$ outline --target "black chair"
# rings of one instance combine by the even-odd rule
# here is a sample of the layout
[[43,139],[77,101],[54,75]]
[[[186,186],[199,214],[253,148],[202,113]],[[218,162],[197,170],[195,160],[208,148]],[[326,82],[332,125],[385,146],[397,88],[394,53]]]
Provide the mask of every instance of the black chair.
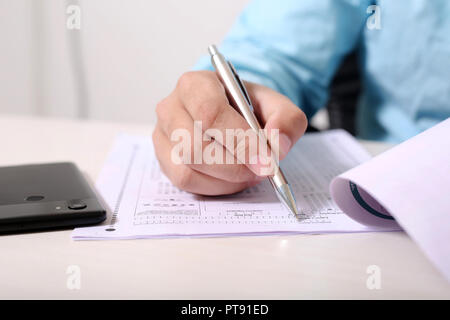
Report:
[[[326,109],[329,117],[329,129],[333,129],[340,128],[344,129],[353,135],[355,135],[355,118],[357,103],[361,90],[360,71],[359,73],[358,58],[356,52],[352,52],[343,60],[334,77],[331,83],[329,91],[329,99],[326,105]],[[307,132],[318,131],[315,127],[309,126]]]

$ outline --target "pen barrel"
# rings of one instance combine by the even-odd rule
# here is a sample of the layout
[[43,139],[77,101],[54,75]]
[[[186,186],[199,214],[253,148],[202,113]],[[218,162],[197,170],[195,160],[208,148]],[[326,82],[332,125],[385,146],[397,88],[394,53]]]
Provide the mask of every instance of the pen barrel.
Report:
[[278,166],[277,165],[276,171],[273,176],[270,176],[269,179],[272,185],[273,186],[279,188],[284,185],[288,184],[286,179],[280,167]]
[[[246,121],[258,136],[261,141],[265,141],[273,153],[272,147],[259,122],[255,115],[253,106],[248,93],[245,88],[245,86],[234,68],[217,49],[213,44],[208,49],[211,56],[211,61],[228,94],[228,98],[231,100],[230,102],[235,109],[244,117]],[[275,161],[275,174],[270,179],[271,183],[276,186],[280,186],[287,183],[283,173],[282,172],[277,161],[278,157],[276,157],[272,154],[272,157]]]
[[209,50],[211,54],[211,61],[228,94],[231,104],[245,119],[251,128],[259,134],[261,133],[261,127],[256,117],[249,97],[247,93],[240,83],[240,79],[233,69],[230,63],[227,62],[223,55],[218,52],[215,46],[211,46]]
[[285,177],[278,164],[278,157],[274,158],[272,147],[260,125],[253,108],[250,97],[242,81],[231,63],[227,61],[214,45],[207,48],[211,56],[211,61],[228,94],[229,99],[234,108],[238,110],[245,119],[248,124],[257,134],[259,139],[263,139],[270,148],[272,153],[271,157],[274,162],[274,174],[268,177],[272,185],[276,191],[277,195],[281,202],[285,204],[292,214],[298,214],[295,199]]

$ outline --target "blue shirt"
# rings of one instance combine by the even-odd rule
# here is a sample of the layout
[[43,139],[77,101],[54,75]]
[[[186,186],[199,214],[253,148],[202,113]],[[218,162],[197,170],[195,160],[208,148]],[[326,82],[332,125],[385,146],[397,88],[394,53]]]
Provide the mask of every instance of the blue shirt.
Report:
[[[326,104],[329,85],[343,58],[350,52],[356,49],[359,55],[363,89],[359,102],[357,116],[357,134],[360,138],[396,142],[400,142],[428,128],[450,116],[450,0],[280,0],[254,0],[244,10],[219,48],[234,65],[244,79],[268,86],[287,96],[310,117]],[[209,58],[205,56],[196,64],[196,69],[212,69]]]

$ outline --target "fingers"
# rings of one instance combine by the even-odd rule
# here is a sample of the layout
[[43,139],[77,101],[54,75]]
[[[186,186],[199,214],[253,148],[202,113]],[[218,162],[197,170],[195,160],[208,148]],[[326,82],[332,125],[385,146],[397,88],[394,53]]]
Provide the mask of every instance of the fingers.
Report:
[[[235,162],[231,163],[227,163],[225,158],[225,160],[219,163],[210,163],[194,164],[192,163],[188,165],[192,169],[212,177],[234,183],[249,182],[253,181],[257,182],[262,180],[266,177],[259,176],[254,173],[244,164]],[[210,147],[224,149],[224,152],[228,152],[221,144],[213,140],[208,146]]]
[[[194,140],[194,126],[193,121],[176,97],[170,96],[158,104],[157,108],[158,124],[170,143],[172,148],[180,142],[175,133],[182,129],[186,130],[190,139],[189,144],[186,148],[189,148],[189,156],[183,159],[184,164],[197,171],[216,178],[227,181],[236,183],[256,180],[260,180],[248,167],[244,165],[216,140],[212,139],[206,141],[200,135],[201,143],[201,148],[196,148],[196,143]],[[201,163],[196,163],[195,153],[201,153],[197,159],[201,158]]]
[[225,131],[227,129],[238,129],[236,128],[246,129],[250,128],[245,120],[229,103],[223,86],[215,74],[211,72],[188,72],[181,77],[178,83],[178,97],[193,120],[202,120],[203,129],[214,128]]
[[183,164],[175,164],[171,159],[171,144],[169,140],[165,135],[159,126],[157,126],[153,133],[153,141],[156,154],[162,170],[166,176],[170,179],[175,186],[183,190],[193,193],[205,195],[213,195],[230,194],[238,192],[255,183],[249,183],[245,182],[239,183],[234,183],[218,179],[199,172]]
[[[214,139],[219,142],[240,162],[244,164],[257,175],[264,175],[260,168],[269,161],[263,157],[265,153],[270,156],[270,150],[260,150],[260,146],[267,146],[265,139],[262,139],[257,133],[252,130],[246,121],[229,103],[222,85],[214,72],[191,72],[183,75],[178,84],[178,97],[182,105],[186,110],[194,121],[201,121],[202,131],[207,134],[214,134]],[[233,132],[234,139],[225,139],[228,133]]]
[[269,88],[256,84],[245,82],[247,87],[256,112],[260,121],[265,124],[264,128],[267,129],[269,137],[272,129],[279,129],[279,153],[281,160],[285,157],[290,149],[295,143],[305,132],[307,125],[307,119],[303,111],[286,97]]
[[[214,72],[204,71],[186,73],[180,79],[174,91],[156,106],[158,121],[153,137],[157,156],[163,171],[176,186],[187,191],[207,195],[230,194],[262,181],[261,175],[273,175],[274,163],[273,152],[267,145],[265,138],[251,129],[243,117],[229,103],[224,87]],[[275,129],[279,130],[279,140],[275,138],[276,146],[270,140],[270,146],[281,150],[275,151],[282,159],[306,129],[307,122],[304,113],[286,97],[268,88],[250,83],[246,83],[258,117],[268,131],[268,138]],[[184,151],[180,154],[178,147],[184,135],[179,130],[184,131],[188,143],[186,157]]]

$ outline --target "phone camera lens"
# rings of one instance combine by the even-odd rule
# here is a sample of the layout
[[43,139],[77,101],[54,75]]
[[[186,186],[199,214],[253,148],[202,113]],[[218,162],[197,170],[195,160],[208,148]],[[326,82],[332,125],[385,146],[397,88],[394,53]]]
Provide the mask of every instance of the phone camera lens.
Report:
[[88,206],[81,200],[72,200],[68,201],[68,208],[72,210],[81,210],[86,208]]

